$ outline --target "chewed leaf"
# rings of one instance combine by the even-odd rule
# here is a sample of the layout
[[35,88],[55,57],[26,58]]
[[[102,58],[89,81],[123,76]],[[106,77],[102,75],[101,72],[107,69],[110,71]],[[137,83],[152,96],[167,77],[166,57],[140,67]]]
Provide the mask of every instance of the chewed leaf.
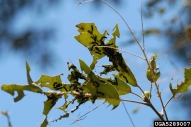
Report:
[[47,127],[48,123],[47,118],[46,116],[42,123],[40,127]]
[[79,83],[78,80],[80,79],[84,79],[85,80],[86,79],[86,75],[85,75],[81,73],[80,72],[74,64],[70,65],[68,62],[68,66],[69,70],[72,70],[70,74],[68,75],[68,79],[70,82],[71,83]]
[[92,96],[96,95],[97,97],[105,99],[109,104],[113,105],[113,109],[117,107],[119,105],[120,101],[118,93],[115,87],[110,84],[106,82],[104,83],[100,81],[100,80],[91,70],[86,64],[84,61],[80,60],[79,59],[81,69],[89,76],[90,80],[87,85],[88,85],[87,87],[89,90]]
[[119,95],[125,95],[126,94],[131,93],[131,87],[121,79],[120,80],[119,76],[115,75],[114,74],[115,78],[117,84],[115,86],[117,90]]
[[57,123],[57,121],[62,119],[63,118],[68,118],[70,114],[68,113],[65,114],[61,116],[52,122],[56,121]]
[[191,68],[185,68],[184,75],[185,81],[178,85],[176,86],[178,87],[173,89],[172,86],[171,82],[170,84],[170,89],[173,95],[174,98],[176,94],[184,92],[188,92],[188,87],[191,86]]
[[94,23],[79,23],[81,24],[77,24],[76,26],[78,29],[78,31],[80,34],[74,37],[76,40],[89,49],[90,52],[95,58],[100,59],[106,55],[103,52],[103,48],[101,47],[95,47],[98,46],[103,46],[105,38],[108,38],[106,37],[107,31],[105,31],[102,35],[97,29],[97,28]]
[[14,102],[16,102],[20,100],[24,97],[24,92],[23,92],[24,90],[33,92],[37,93],[41,93],[42,91],[38,86],[32,85],[25,85],[11,84],[3,84],[1,87],[1,89],[5,91],[6,92],[7,92],[13,96],[14,96],[15,92],[19,93],[18,94],[18,95],[15,99],[14,97]]
[[95,66],[97,63],[98,62],[96,57],[93,57],[93,60],[90,66],[90,67],[92,71],[95,67]]
[[108,73],[116,70],[113,64],[109,64],[107,65],[103,65],[101,66],[105,68],[104,69],[101,73],[100,71],[100,75],[105,74],[105,75],[108,74]]
[[27,75],[27,80],[29,85],[33,85],[33,83],[32,79],[30,75],[30,72],[31,70],[29,65],[27,61],[26,63],[26,67]]
[[110,57],[110,60],[113,64],[115,68],[119,73],[118,75],[122,80],[131,85],[136,87],[138,86],[137,83],[136,79],[134,75],[131,70],[126,63],[121,53],[118,52],[114,54],[108,57]]
[[[114,27],[115,30],[112,35],[113,35],[113,39],[112,37],[106,44],[105,42],[105,38],[108,38],[105,36],[107,32],[104,32],[104,34],[100,34],[96,27],[94,23],[81,23],[77,25],[76,26],[80,34],[80,35],[75,36],[75,39],[89,49],[90,52],[94,58],[100,59],[105,56],[107,55],[109,57],[109,61],[112,62],[114,67],[119,73],[120,78],[131,85],[137,87],[138,85],[133,73],[132,73],[130,68],[128,67],[123,58],[121,54],[122,53],[117,52],[116,40],[116,36],[120,37],[118,36],[120,35],[119,31],[118,24]],[[90,67],[93,68],[94,68],[94,64]],[[102,73],[106,73],[110,71],[106,71]],[[95,61],[94,62],[95,64]]]
[[17,97],[14,98],[14,102],[16,102],[20,100],[25,96],[23,91],[17,91],[18,94]]
[[45,92],[44,94],[46,95],[48,99],[45,101],[44,102],[44,106],[43,113],[44,115],[48,115],[48,114],[52,108],[56,103],[58,100],[59,99],[61,98],[63,94],[58,92]]
[[50,88],[50,89],[55,90],[55,87],[53,87],[57,84],[60,85],[58,84],[62,84],[61,77],[60,76],[62,75],[51,76],[45,75],[41,75],[40,79],[34,83],[39,84],[40,84],[41,87],[45,87]]
[[62,106],[57,109],[63,110],[65,113],[68,106],[70,103],[71,102],[67,102],[65,99],[65,104],[64,102],[63,106]]
[[41,93],[42,91],[39,87],[34,84],[33,83],[33,82],[30,76],[30,72],[31,70],[29,65],[26,61],[26,67],[27,77],[28,85],[11,84],[7,85],[9,84],[3,84],[1,87],[1,89],[5,91],[6,92],[7,92],[13,96],[14,96],[15,92],[19,93],[18,94],[17,97],[14,98],[14,102],[16,102],[20,100],[25,96],[24,94],[24,90],[30,91],[32,92]]
[[114,28],[115,30],[112,35],[115,37],[115,36],[120,37],[120,31],[119,33],[118,23],[117,23]]
[[131,93],[131,87],[121,79],[120,79],[118,75],[114,75],[113,73],[114,77],[114,80],[113,80],[110,78],[106,78],[98,77],[105,82],[106,82],[114,86],[116,89],[119,95],[124,95],[130,93]]

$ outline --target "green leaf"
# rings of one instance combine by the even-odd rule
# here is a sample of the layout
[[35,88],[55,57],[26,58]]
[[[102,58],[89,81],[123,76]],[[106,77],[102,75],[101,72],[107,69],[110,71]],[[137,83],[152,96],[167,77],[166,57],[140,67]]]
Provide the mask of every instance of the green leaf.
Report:
[[97,63],[98,62],[96,57],[93,57],[93,60],[90,66],[90,67],[92,71],[95,67],[95,66]]
[[113,74],[115,78],[115,80],[113,80],[110,78],[104,78],[98,77],[102,79],[100,80],[102,80],[113,85],[116,89],[119,95],[124,95],[130,93],[131,93],[131,89],[130,86],[121,79],[120,79],[118,75],[115,75]]
[[24,92],[23,92],[24,90],[37,93],[42,93],[42,91],[38,86],[32,85],[26,85],[12,84],[3,84],[1,87],[1,89],[10,94],[11,94],[13,97],[16,91],[18,94],[18,95],[15,99],[14,97],[14,102],[16,102],[20,100],[24,97]]
[[79,83],[78,80],[80,79],[84,79],[85,80],[86,79],[86,75],[83,74],[79,72],[79,71],[75,65],[74,64],[70,65],[69,64],[68,62],[68,66],[69,70],[72,69],[71,74],[68,75],[68,79],[70,82],[71,83]]
[[26,61],[26,66],[27,78],[29,85],[25,85],[13,84],[3,84],[1,87],[1,89],[10,94],[11,94],[13,97],[16,91],[18,93],[17,97],[14,98],[14,102],[16,102],[20,100],[25,96],[23,91],[25,90],[38,93],[41,93],[42,91],[38,86],[34,85],[32,80],[30,76],[30,70],[31,70],[29,65]]
[[119,95],[125,95],[126,94],[131,93],[131,87],[121,79],[120,79],[118,75],[115,75],[113,74],[116,80],[117,84],[116,83],[115,87],[117,90]]
[[104,57],[106,55],[103,52],[103,48],[101,47],[95,47],[98,46],[102,46],[104,43],[104,41],[106,37],[107,32],[106,30],[103,34],[99,34],[101,33],[97,30],[97,28],[94,23],[79,23],[81,24],[77,24],[76,26],[78,29],[78,31],[80,34],[74,37],[76,40],[89,49],[90,53],[97,59],[100,59]]
[[81,69],[89,76],[90,80],[86,85],[92,95],[92,96],[96,96],[95,95],[100,98],[105,99],[109,104],[113,105],[113,109],[114,109],[118,106],[120,102],[119,95],[115,87],[110,84],[106,82],[107,83],[102,83],[100,80],[91,70],[86,64],[84,61],[80,60],[79,59]]
[[[156,63],[155,59],[156,60],[158,56],[158,54],[154,54],[156,55],[152,56],[149,63],[151,67],[151,70],[150,67],[147,68],[146,73],[147,79],[152,82],[156,82],[159,78],[160,76],[160,72],[158,67],[157,69]],[[152,74],[153,71],[153,76]]]
[[32,79],[30,75],[30,72],[31,70],[29,65],[27,61],[26,63],[26,67],[27,75],[27,80],[29,85],[33,85],[33,83]]
[[[105,41],[104,43],[106,37],[105,36],[107,32],[104,32],[104,34],[100,34],[97,29],[97,28],[94,23],[81,23],[77,25],[76,26],[80,34],[80,35],[75,36],[75,39],[83,45],[88,48],[93,57],[99,59],[105,56],[106,55],[108,56],[110,61],[112,62],[114,66],[117,71],[120,71],[119,77],[122,79],[133,86],[137,86],[137,83],[135,78],[129,67],[126,64],[121,54],[122,53],[117,52],[116,40],[116,36],[118,36],[120,35],[118,25],[117,23],[115,27],[114,26],[115,31],[113,32],[113,36],[115,37],[111,38],[105,45]],[[95,61],[93,62],[94,64],[90,66],[92,67],[90,68],[94,68],[95,63]],[[98,47],[98,46],[102,46],[103,47]]]
[[173,95],[174,98],[176,94],[184,92],[188,92],[188,87],[191,86],[191,68],[185,68],[184,75],[185,81],[180,84],[177,85],[177,88],[172,88],[172,84],[170,82],[170,89]]
[[69,117],[69,113],[67,113],[63,115],[58,118],[59,119],[53,120],[56,121],[57,123],[57,121],[62,119],[63,118],[68,118]]
[[115,37],[118,36],[116,37],[120,37],[120,31],[119,33],[118,23],[117,23],[114,28],[115,30],[112,35]]
[[70,84],[68,84],[62,83],[60,75],[61,76],[62,74],[54,76],[42,75],[41,75],[40,79],[34,83],[39,84],[40,84],[41,87],[46,87],[52,90],[59,90],[63,92],[67,92],[69,89]]
[[64,102],[63,106],[59,107],[58,109],[62,110],[62,111],[66,112],[66,110],[68,106],[70,103],[71,102],[67,102],[65,99],[65,104]]
[[131,85],[136,87],[138,86],[137,84],[136,77],[135,79],[134,75],[131,70],[127,65],[125,62],[124,58],[123,58],[121,53],[118,52],[112,55],[109,55],[110,58],[109,59],[113,64],[115,68],[119,73],[118,75],[122,80]]
[[100,71],[100,75],[105,74],[105,75],[108,74],[108,73],[116,70],[113,64],[108,64],[110,65],[103,65],[101,66],[105,68],[104,69],[101,73]]
[[56,103],[58,100],[59,99],[61,98],[63,94],[59,92],[44,92],[44,93],[47,97],[48,98],[45,102],[44,100],[44,106],[43,113],[44,115],[48,115],[48,114],[52,108]]
[[47,116],[43,121],[40,127],[46,127],[48,125]]

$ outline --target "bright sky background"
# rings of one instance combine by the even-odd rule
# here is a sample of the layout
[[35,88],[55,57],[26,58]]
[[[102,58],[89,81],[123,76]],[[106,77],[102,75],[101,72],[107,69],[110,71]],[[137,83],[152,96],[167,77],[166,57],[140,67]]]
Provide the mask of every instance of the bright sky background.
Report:
[[[63,82],[68,82],[67,77],[68,72],[67,63],[68,61],[72,61],[75,65],[79,67],[78,58],[83,59],[88,65],[92,62],[92,58],[88,50],[77,42],[73,37],[78,34],[77,29],[74,25],[84,22],[94,22],[97,26],[99,31],[103,33],[105,29],[112,33],[112,29],[118,22],[121,35],[117,40],[117,44],[121,48],[130,52],[143,56],[138,46],[134,44],[135,45],[124,46],[124,41],[130,38],[127,28],[121,18],[110,8],[103,3],[101,10],[98,10],[91,5],[94,3],[86,3],[80,6],[76,6],[78,0],[74,2],[64,1],[55,7],[49,8],[47,13],[42,17],[38,17],[35,12],[28,11],[24,9],[19,13],[15,19],[12,29],[14,31],[21,32],[27,28],[40,27],[45,27],[54,26],[57,30],[56,37],[49,41],[55,41],[52,44],[52,52],[56,52],[59,58],[55,62],[57,67],[48,69],[47,71],[38,70],[35,64],[30,64],[33,60],[12,55],[10,50],[4,53],[6,58],[0,62],[0,84],[4,83],[9,84],[13,83],[20,84],[26,84],[27,82],[26,78],[25,61],[28,61],[32,69],[31,74],[34,81],[38,80],[41,74],[53,75],[64,73],[64,76],[62,76]],[[26,96],[20,101],[16,103],[13,102],[13,97],[3,91],[0,90],[0,111],[9,111],[13,127],[38,127],[45,117],[42,113],[43,109],[43,101],[47,99],[43,95],[27,92],[25,92]],[[159,81],[160,87],[162,89],[163,99],[165,103],[171,95],[169,88],[169,83],[171,82],[175,84],[175,80],[171,81],[172,75],[174,79],[179,78],[179,83],[183,78],[183,69],[178,72],[174,72],[175,70],[171,65],[169,61],[165,58],[163,54],[166,49],[164,39],[154,36],[156,37],[149,37],[145,38],[146,50],[148,57],[151,57],[155,52],[159,52],[158,66],[159,64],[162,75]],[[80,125],[84,127],[131,127],[132,125],[121,103],[117,109],[111,111],[112,107],[105,104],[89,114],[87,116],[84,120],[79,121]],[[116,8],[124,17],[133,31],[134,31],[136,35],[140,35],[141,30],[140,9],[140,0],[135,0],[133,1],[129,0],[121,6]],[[151,127],[153,122],[157,115],[148,107],[132,103],[125,103],[129,113],[133,120],[136,127]],[[145,76],[146,62],[134,56],[132,56],[126,53],[123,53],[125,59],[127,63],[136,77],[139,84],[144,90],[149,90],[150,85]],[[78,124],[74,124],[72,119],[76,119],[80,113],[82,115],[99,105],[103,101],[97,101],[93,105],[89,102],[84,105],[80,106],[80,108],[68,118],[54,123],[50,123],[49,127],[59,127],[63,126],[74,127],[79,127]],[[167,17],[160,17],[157,15],[153,18],[149,19],[144,19],[144,28],[163,27],[162,20]],[[63,102],[59,101],[52,109],[48,116],[48,120],[52,120],[57,118],[64,113],[56,108],[62,105],[64,101],[62,98]],[[153,91],[152,100],[158,111],[161,111],[161,107],[154,89]],[[7,120],[4,116],[0,115],[0,127],[7,127]],[[167,110],[170,119],[179,119],[182,117],[176,117],[176,113],[172,115],[172,112],[168,111],[172,105],[168,105]],[[121,98],[141,101],[140,99],[131,95],[126,95]],[[108,64],[108,58],[104,57],[97,65]],[[134,115],[132,111],[138,107],[140,107],[140,111]],[[136,88],[131,89],[136,93],[141,95],[141,91]],[[167,16],[175,14],[173,10],[167,14]],[[99,66],[96,71],[98,74],[100,70]],[[180,69],[184,67],[179,64]],[[75,107],[75,104],[71,109]]]

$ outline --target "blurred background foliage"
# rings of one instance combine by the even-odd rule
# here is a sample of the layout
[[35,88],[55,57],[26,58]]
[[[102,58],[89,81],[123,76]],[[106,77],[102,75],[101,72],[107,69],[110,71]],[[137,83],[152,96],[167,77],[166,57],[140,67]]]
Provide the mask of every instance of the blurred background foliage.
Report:
[[[51,45],[57,43],[53,40],[56,38],[55,34],[57,29],[53,25],[47,24],[40,27],[35,25],[35,23],[26,25],[25,29],[20,30],[16,23],[14,22],[18,20],[18,15],[25,12],[29,11],[36,16],[39,21],[42,17],[48,13],[46,8],[56,8],[59,4],[61,0],[48,0],[44,1],[34,0],[0,0],[0,60],[6,59],[6,53],[10,53],[19,57],[23,57],[28,59],[32,59],[41,68],[46,69],[47,67],[54,66],[54,60],[57,59],[56,54],[51,50],[54,50]],[[164,23],[164,27],[158,28],[156,23],[156,28],[144,29],[145,37],[150,36],[155,36],[164,38],[168,50],[163,53],[171,60],[169,56],[173,57],[172,65],[177,69],[179,69],[177,65],[181,63],[188,67],[191,57],[191,0],[182,0],[183,4],[179,4],[177,9],[177,2],[180,0],[148,0],[143,2],[143,15],[144,19],[148,19],[152,20],[156,15],[159,15],[166,18],[157,19]],[[191,120],[191,101],[190,97],[191,93],[190,92],[182,96],[181,101],[175,101],[171,106],[178,103],[179,107],[185,111],[185,115],[188,120]],[[90,3],[90,6],[95,7],[101,14],[101,8],[105,7],[100,0],[93,0],[95,1]],[[119,7],[123,5],[123,0],[107,0],[114,5]],[[124,45],[128,45],[135,43],[130,38]],[[172,11],[173,10],[174,15],[169,16],[165,17],[165,15]],[[74,4],[78,4],[79,0],[73,0]],[[177,111],[177,107],[173,110]],[[130,34],[129,38],[132,36]]]
[[[172,10],[175,11],[173,15],[171,15],[160,21],[164,23],[164,27],[158,29],[156,24],[156,28],[148,29],[145,30],[145,36],[156,35],[166,40],[165,42],[168,49],[168,50],[163,53],[170,59],[168,59],[172,64],[176,70],[181,69],[176,65],[180,64],[184,64],[186,66],[190,66],[189,62],[191,59],[191,0],[181,0],[182,4],[179,4],[179,7],[177,7],[177,2],[180,2],[177,0],[151,0],[146,3],[146,4],[144,8],[143,14],[145,18],[150,18],[152,21],[152,17],[153,17],[158,14],[162,16],[163,17]],[[182,120],[186,119],[187,120],[191,120],[191,101],[190,96],[191,98],[191,92],[189,92],[179,97],[181,99],[177,101],[172,101],[171,105],[172,109],[172,112],[177,115],[181,112],[185,112],[185,116]],[[173,60],[170,58],[173,57]],[[175,105],[177,106],[172,106]]]

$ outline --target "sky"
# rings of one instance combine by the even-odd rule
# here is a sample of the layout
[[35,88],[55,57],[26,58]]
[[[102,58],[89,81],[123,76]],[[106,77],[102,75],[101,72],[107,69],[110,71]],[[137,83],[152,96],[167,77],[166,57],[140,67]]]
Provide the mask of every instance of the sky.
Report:
[[[68,82],[67,77],[68,72],[67,63],[68,61],[72,61],[75,65],[79,67],[78,59],[83,59],[88,65],[92,62],[92,57],[87,49],[81,45],[75,40],[74,36],[79,34],[75,25],[84,22],[94,22],[101,33],[103,33],[106,29],[111,34],[116,23],[119,23],[119,29],[121,33],[120,38],[117,39],[117,45],[124,50],[143,56],[143,55],[139,47],[136,44],[124,46],[124,42],[129,38],[130,38],[128,30],[121,18],[110,8],[106,5],[102,4],[103,8],[99,9],[92,7],[93,2],[85,3],[80,6],[77,6],[78,0],[74,2],[63,1],[55,7],[49,8],[44,16],[40,17],[33,12],[22,9],[15,19],[12,29],[19,32],[29,27],[46,27],[53,26],[57,29],[56,36],[52,41],[56,41],[52,45],[52,51],[56,52],[58,58],[56,61],[56,67],[45,70],[40,70],[32,64],[32,59],[14,56],[9,51],[5,52],[6,56],[0,63],[0,84],[9,84],[13,83],[20,84],[27,84],[25,65],[25,61],[28,61],[32,70],[31,72],[31,76],[34,81],[38,80],[42,74],[50,75],[54,76],[59,74],[64,73],[62,77],[63,82]],[[48,127],[59,127],[63,126],[80,127],[78,126],[87,127],[106,127],[104,126],[114,127],[118,126],[123,127],[129,127],[133,126],[128,117],[122,104],[122,102],[116,110],[111,110],[112,107],[105,104],[88,114],[86,118],[76,123],[72,124],[77,118],[99,105],[103,101],[97,101],[94,105],[89,102],[82,106],[74,113],[70,115],[70,117],[54,123],[50,123]],[[43,101],[47,99],[43,95],[27,92],[25,92],[26,96],[20,101],[14,104],[13,97],[1,90],[0,91],[0,110],[9,112],[13,127],[39,127],[45,117],[42,113],[43,109]],[[173,80],[171,82],[172,77],[175,79],[183,80],[183,68],[176,72],[168,60],[163,54],[166,49],[164,39],[159,37],[145,37],[146,52],[149,59],[156,51],[160,54],[157,63],[159,65],[161,73],[161,77],[158,82],[161,88],[164,102],[166,102],[171,95],[169,88],[169,83],[172,82],[174,86],[177,81]],[[125,1],[123,5],[119,7],[118,6],[114,6],[124,17],[133,31],[134,31],[136,36],[141,35],[140,0],[134,1]],[[148,127],[152,126],[153,120],[158,116],[148,107],[132,103],[125,103],[128,111],[136,127],[141,127],[143,126]],[[145,76],[146,62],[134,56],[123,52],[123,55],[128,65],[135,75],[140,86],[145,90],[149,90],[150,84]],[[56,109],[64,103],[64,99],[62,99],[52,109],[48,116],[48,120],[54,120],[64,113],[57,109]],[[157,27],[161,27],[164,25],[158,20],[159,16],[155,16],[154,18],[148,20],[143,18],[144,28],[151,28],[157,25]],[[151,101],[152,101],[158,111],[161,111],[161,105],[158,100],[158,98],[154,89]],[[0,115],[0,127],[7,127],[7,120],[4,116]],[[140,99],[132,95],[126,95],[121,97],[124,99],[128,99],[140,101]],[[181,119],[170,112],[170,104],[167,108],[169,118],[174,119],[172,118]],[[97,66],[104,64],[108,64],[108,59],[104,58],[98,62]],[[131,89],[136,93],[141,95],[141,91],[136,88]],[[135,115],[132,111],[137,108],[141,109]],[[166,16],[175,14],[172,11]],[[100,71],[99,66],[95,73]],[[184,67],[179,64],[180,69]],[[142,38],[139,39],[142,45]],[[74,104],[71,109],[75,107]]]

